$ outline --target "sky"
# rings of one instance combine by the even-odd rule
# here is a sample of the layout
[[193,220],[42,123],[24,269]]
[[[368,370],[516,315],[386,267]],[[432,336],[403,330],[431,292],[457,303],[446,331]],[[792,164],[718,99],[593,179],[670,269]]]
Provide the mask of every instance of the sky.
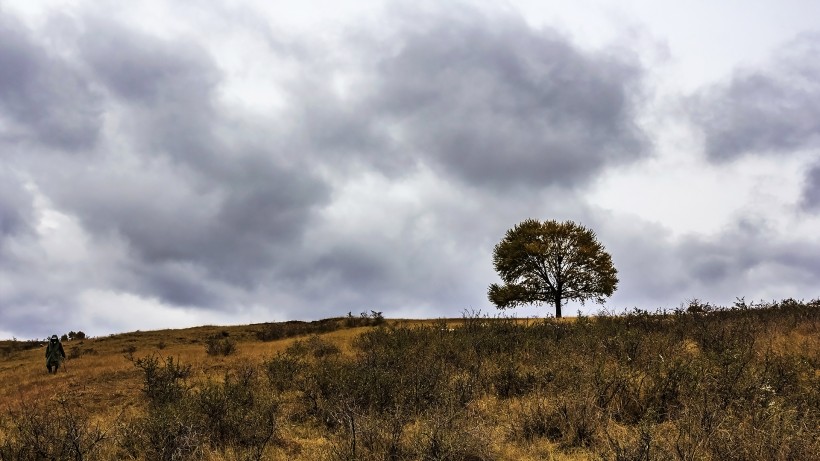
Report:
[[737,300],[816,299],[820,293],[820,20],[820,3],[811,0],[658,2],[649,0],[507,1],[233,1],[0,0],[0,338],[39,338],[72,330],[98,336],[127,331],[326,318],[376,310],[391,318],[458,317],[466,313],[544,316],[553,313],[547,305],[498,312],[486,298],[487,286],[500,281],[492,266],[492,250],[507,230],[526,218],[572,220],[594,230],[618,269],[619,287],[605,305],[569,303],[564,313],[678,308],[694,299],[727,306]]

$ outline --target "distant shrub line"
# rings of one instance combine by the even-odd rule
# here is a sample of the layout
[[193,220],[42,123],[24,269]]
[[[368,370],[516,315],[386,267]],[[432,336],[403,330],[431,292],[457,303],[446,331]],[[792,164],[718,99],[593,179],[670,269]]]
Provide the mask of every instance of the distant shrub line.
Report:
[[262,341],[271,341],[301,336],[322,334],[346,328],[350,328],[382,325],[385,321],[382,312],[370,311],[370,313],[362,312],[358,317],[349,312],[346,318],[332,318],[308,322],[298,321],[289,321],[264,324],[260,330],[256,332],[256,337]]
[[12,353],[34,349],[41,347],[45,344],[37,340],[19,340],[15,339],[8,341],[0,341],[0,356],[5,357],[11,355]]

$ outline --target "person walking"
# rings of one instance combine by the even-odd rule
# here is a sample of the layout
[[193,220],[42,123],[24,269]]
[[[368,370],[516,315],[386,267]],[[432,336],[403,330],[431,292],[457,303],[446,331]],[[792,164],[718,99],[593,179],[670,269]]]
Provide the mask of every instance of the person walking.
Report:
[[66,356],[62,345],[57,336],[58,335],[52,335],[45,351],[46,363],[46,367],[51,375],[53,367],[53,373],[57,373],[59,367],[62,360],[64,360]]

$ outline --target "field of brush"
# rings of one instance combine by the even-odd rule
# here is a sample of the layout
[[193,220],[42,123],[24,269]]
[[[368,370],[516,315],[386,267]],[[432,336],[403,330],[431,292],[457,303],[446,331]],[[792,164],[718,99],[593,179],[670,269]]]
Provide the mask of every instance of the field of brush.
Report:
[[69,359],[56,375],[46,374],[43,347],[36,341],[0,341],[0,461],[23,460],[440,460],[820,460],[820,301],[787,301],[719,308],[693,302],[685,310],[651,313],[637,310],[625,315],[534,320],[466,316],[462,319],[419,321],[385,320],[378,315],[323,320],[138,332],[63,342]]

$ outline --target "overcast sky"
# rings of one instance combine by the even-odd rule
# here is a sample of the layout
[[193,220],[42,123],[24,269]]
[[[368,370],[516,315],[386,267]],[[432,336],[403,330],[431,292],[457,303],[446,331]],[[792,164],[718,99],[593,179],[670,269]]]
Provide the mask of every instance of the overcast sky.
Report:
[[[316,319],[375,310],[389,317],[458,317],[466,310],[497,314],[485,296],[488,285],[499,281],[491,262],[492,248],[510,227],[527,218],[573,220],[594,229],[619,270],[619,289],[605,306],[569,304],[564,312],[672,308],[695,298],[726,306],[736,300],[814,299],[820,296],[820,3],[813,0],[668,2],[628,0],[468,2],[304,1],[0,1],[0,338],[37,338],[78,329],[95,336],[117,332],[201,325]],[[551,314],[551,307],[509,311],[519,316]]]

